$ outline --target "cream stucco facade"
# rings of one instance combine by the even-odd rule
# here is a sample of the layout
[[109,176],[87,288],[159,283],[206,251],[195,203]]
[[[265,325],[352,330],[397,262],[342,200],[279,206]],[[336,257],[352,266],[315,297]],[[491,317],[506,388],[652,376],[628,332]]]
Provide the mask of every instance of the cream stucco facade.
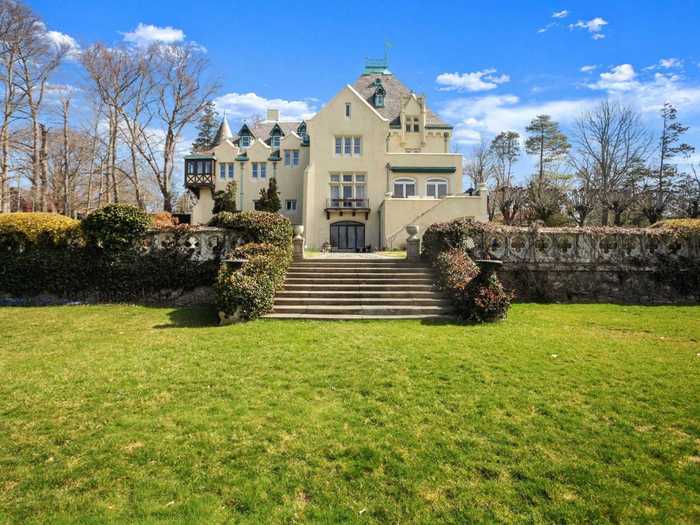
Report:
[[419,224],[421,233],[432,223],[465,216],[487,221],[486,190],[482,188],[470,195],[464,193],[462,185],[462,155],[450,152],[452,129],[428,109],[425,97],[410,91],[383,67],[368,68],[353,85],[348,84],[314,116],[305,122],[284,122],[276,111],[268,111],[267,119],[252,126],[244,125],[234,137],[225,120],[212,150],[186,158],[186,185],[199,195],[192,213],[193,224],[204,224],[212,218],[213,192],[223,190],[231,179],[237,182],[238,209],[253,210],[261,188],[266,188],[272,176],[277,182],[283,213],[296,225],[304,225],[306,246],[313,249],[328,248],[339,250],[388,249],[403,248],[406,238],[404,227],[409,224]]

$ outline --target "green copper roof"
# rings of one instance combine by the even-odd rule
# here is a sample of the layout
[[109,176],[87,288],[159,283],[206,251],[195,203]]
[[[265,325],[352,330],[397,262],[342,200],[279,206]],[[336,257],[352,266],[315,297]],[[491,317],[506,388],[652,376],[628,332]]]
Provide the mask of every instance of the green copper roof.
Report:
[[448,167],[421,167],[399,166],[390,166],[389,168],[391,172],[398,173],[454,173],[456,170],[456,168],[452,166]]
[[388,60],[386,57],[381,59],[371,59],[367,58],[365,61],[365,65],[363,75],[381,74],[388,75],[392,74],[388,67]]

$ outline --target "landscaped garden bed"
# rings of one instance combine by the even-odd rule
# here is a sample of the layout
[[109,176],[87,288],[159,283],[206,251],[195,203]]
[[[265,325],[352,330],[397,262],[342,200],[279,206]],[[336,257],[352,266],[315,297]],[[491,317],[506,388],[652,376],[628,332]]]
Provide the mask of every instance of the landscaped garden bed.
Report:
[[698,523],[700,475],[700,307],[629,307],[602,305],[515,305],[504,322],[482,325],[437,324],[417,321],[315,322],[265,320],[225,327],[213,326],[213,309],[170,309],[115,305],[0,309],[0,523],[466,523],[481,522],[632,523]]

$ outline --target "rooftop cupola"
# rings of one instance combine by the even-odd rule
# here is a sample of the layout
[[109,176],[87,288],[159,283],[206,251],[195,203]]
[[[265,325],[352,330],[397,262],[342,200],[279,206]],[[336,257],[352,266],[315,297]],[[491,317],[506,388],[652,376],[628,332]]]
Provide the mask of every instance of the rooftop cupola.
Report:
[[365,58],[365,65],[363,75],[390,75],[392,74],[388,67],[388,57],[386,56],[380,59]]

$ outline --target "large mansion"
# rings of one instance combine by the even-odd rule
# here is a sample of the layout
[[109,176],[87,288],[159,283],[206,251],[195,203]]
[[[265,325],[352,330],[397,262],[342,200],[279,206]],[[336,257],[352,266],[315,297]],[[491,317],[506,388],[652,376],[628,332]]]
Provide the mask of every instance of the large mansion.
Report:
[[485,187],[466,195],[462,186],[462,155],[449,152],[453,129],[428,108],[426,98],[410,90],[389,71],[385,62],[375,61],[367,64],[363,73],[352,85],[348,84],[313,117],[305,121],[291,122],[281,119],[278,110],[268,110],[266,119],[253,125],[244,124],[235,135],[224,118],[213,146],[209,151],[185,157],[185,185],[199,197],[192,213],[192,224],[206,224],[212,217],[213,193],[224,189],[229,181],[237,182],[238,210],[253,210],[262,188],[267,188],[271,176],[276,179],[284,214],[296,225],[303,225],[307,247],[319,249],[325,246],[335,250],[388,249],[403,247],[406,239],[405,225],[418,224],[422,233],[431,223],[467,216],[487,220]]

